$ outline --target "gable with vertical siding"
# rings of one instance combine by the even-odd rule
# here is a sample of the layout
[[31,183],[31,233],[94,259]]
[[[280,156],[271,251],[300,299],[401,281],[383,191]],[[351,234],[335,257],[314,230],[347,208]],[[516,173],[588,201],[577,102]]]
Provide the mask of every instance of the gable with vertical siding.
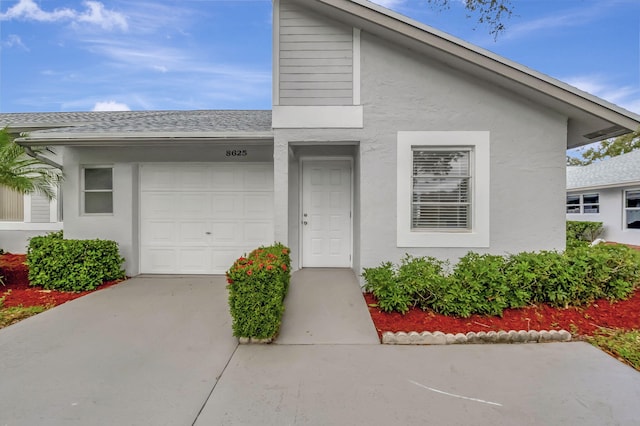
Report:
[[286,0],[281,0],[280,6],[279,61],[279,104],[295,106],[304,105],[320,105],[324,106],[339,105],[353,105],[353,29],[302,8]]

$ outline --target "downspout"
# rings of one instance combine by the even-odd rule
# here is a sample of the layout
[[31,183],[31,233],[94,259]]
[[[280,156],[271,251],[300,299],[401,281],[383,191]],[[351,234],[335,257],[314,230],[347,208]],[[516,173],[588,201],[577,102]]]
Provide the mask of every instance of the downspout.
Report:
[[49,158],[42,155],[33,151],[30,147],[26,146],[22,146],[27,155],[55,168],[59,169],[62,171],[63,170],[63,166],[57,163]]

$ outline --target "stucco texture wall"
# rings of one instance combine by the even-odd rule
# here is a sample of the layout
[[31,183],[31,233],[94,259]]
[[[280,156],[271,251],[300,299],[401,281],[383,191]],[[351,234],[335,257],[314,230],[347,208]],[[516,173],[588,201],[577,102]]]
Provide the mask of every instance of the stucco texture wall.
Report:
[[[543,109],[514,94],[456,70],[368,34],[362,33],[362,94],[365,128],[361,138],[360,193],[362,206],[360,247],[363,267],[376,265],[385,260],[398,260],[407,252],[416,255],[427,255],[455,260],[470,250],[500,254],[543,249],[563,249],[565,244],[564,197],[567,118],[555,112]],[[396,248],[396,205],[387,201],[396,198],[396,143],[398,131],[490,131],[490,198],[490,248]]]

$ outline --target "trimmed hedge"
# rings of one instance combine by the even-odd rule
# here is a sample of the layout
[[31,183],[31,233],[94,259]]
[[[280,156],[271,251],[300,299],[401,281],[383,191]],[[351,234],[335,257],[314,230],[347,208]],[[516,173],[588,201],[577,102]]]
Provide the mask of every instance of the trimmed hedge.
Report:
[[569,248],[578,245],[584,245],[592,242],[602,234],[603,230],[603,222],[577,221],[566,221],[566,243]]
[[228,283],[230,312],[233,320],[232,326],[234,336],[241,338],[272,339],[278,334],[284,309],[284,299],[287,293],[290,280],[290,249],[279,243],[270,246],[261,247],[251,252],[248,256],[237,259],[226,274]]
[[93,290],[105,282],[126,277],[122,266],[124,259],[119,254],[117,242],[107,240],[80,240],[64,239],[62,231],[42,236],[34,237],[30,239],[27,255],[27,264],[29,268],[29,277],[30,285],[51,289],[76,292],[81,291]]
[[463,317],[468,317],[474,314],[501,316],[504,309],[523,307],[530,304],[545,303],[555,307],[582,306],[602,298],[617,300],[628,298],[640,285],[640,252],[621,245],[600,245],[592,246],[578,245],[562,253],[550,251],[531,253],[527,252],[509,256],[481,255],[471,252],[461,258],[451,272],[447,271],[447,263],[431,258],[414,258],[407,255],[397,267],[388,261],[375,268],[364,268],[365,290],[374,294],[381,310],[388,312],[394,311],[405,313],[412,307],[419,307],[425,310],[430,309],[440,314]]

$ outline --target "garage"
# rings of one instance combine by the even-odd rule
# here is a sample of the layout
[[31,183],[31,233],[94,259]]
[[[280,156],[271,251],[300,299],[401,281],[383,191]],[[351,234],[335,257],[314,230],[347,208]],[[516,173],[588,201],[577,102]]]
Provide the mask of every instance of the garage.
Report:
[[236,258],[258,246],[272,243],[274,236],[273,193],[273,165],[268,163],[159,163],[155,164],[141,164],[139,168],[140,206],[140,272],[159,274],[223,274]]

